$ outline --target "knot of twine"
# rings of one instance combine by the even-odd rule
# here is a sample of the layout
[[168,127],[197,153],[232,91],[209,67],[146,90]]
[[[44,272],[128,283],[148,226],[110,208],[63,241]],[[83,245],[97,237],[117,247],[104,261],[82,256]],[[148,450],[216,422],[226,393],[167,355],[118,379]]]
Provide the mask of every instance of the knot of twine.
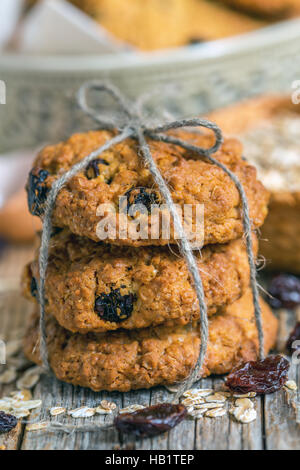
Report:
[[[144,95],[135,103],[128,103],[119,90],[110,84],[103,83],[98,81],[90,81],[83,84],[79,90],[77,97],[80,108],[100,125],[101,130],[119,130],[119,134],[92,152],[66,172],[54,182],[46,200],[39,258],[40,281],[38,287],[38,295],[40,307],[40,354],[44,367],[47,371],[51,371],[48,358],[46,326],[45,317],[45,283],[49,252],[49,244],[52,231],[52,214],[57,196],[62,187],[78,173],[86,168],[89,163],[105,151],[129,138],[135,139],[139,145],[138,155],[142,158],[145,166],[149,169],[156,184],[169,209],[173,220],[176,233],[180,233],[179,247],[191,275],[199,304],[200,312],[200,335],[201,345],[196,365],[177,396],[199,379],[206,355],[209,333],[207,309],[202,282],[194,255],[189,241],[184,231],[183,224],[174,204],[170,191],[153,158],[146,138],[153,140],[175,145],[192,152],[202,158],[206,159],[224,171],[234,183],[240,195],[242,206],[243,227],[245,235],[248,259],[250,268],[250,281],[253,297],[254,309],[259,341],[259,353],[261,360],[264,356],[264,339],[258,288],[256,277],[256,269],[252,243],[250,213],[248,203],[244,188],[235,174],[212,156],[220,147],[223,141],[222,133],[217,125],[205,119],[196,118],[178,120],[155,127],[148,126],[143,114],[143,108],[149,96]],[[171,130],[183,128],[195,128],[202,127],[212,130],[215,135],[215,144],[210,148],[206,149],[188,143],[180,139],[164,133]],[[114,117],[105,117],[95,109],[89,106],[87,100],[89,92],[93,90],[107,94],[114,100],[118,108]]]

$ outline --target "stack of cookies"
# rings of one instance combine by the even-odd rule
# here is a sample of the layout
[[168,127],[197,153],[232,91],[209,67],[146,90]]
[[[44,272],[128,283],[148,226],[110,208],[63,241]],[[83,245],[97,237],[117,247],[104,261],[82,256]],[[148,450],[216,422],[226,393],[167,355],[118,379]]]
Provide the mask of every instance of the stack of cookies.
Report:
[[[168,385],[184,380],[190,373],[198,357],[200,345],[199,323],[200,313],[197,299],[187,267],[179,252],[172,225],[169,239],[160,230],[157,237],[152,238],[151,206],[162,207],[161,197],[148,169],[144,167],[139,155],[138,145],[133,139],[128,140],[101,154],[83,171],[75,176],[59,193],[52,216],[53,230],[49,248],[49,261],[46,279],[47,342],[50,365],[56,376],[66,382],[91,388],[95,391],[106,390],[126,391],[163,384]],[[195,253],[203,283],[209,318],[209,345],[202,376],[227,373],[241,360],[251,360],[257,358],[258,342],[251,292],[249,288],[249,271],[243,230],[241,200],[234,183],[220,168],[180,147],[152,141],[149,144],[155,161],[170,189],[174,202],[183,208],[185,204],[204,206],[204,247]],[[113,133],[101,130],[72,136],[68,141],[47,147],[37,156],[27,186],[30,213],[43,217],[44,203],[53,182],[76,163],[113,137]],[[227,139],[214,156],[236,174],[246,190],[254,230],[261,226],[267,214],[268,193],[256,177],[256,170],[244,160],[240,143],[234,139]],[[39,280],[38,257],[24,269],[23,290],[26,296],[36,304],[25,339],[25,352],[28,358],[39,365],[39,309],[37,303],[37,287]],[[133,216],[126,215],[128,227],[127,237],[118,230],[121,218],[119,200],[125,197],[128,210],[134,204],[141,203],[147,208],[146,221],[146,237],[138,239],[130,237],[130,229],[136,222]],[[261,301],[265,337],[266,354],[274,344],[277,330],[277,321],[265,303]],[[214,136],[175,132],[181,138],[203,148],[213,146]],[[99,225],[107,216],[110,221],[112,216],[116,215],[116,231],[108,231],[106,240],[99,240]],[[253,232],[253,245],[257,254],[257,238]],[[104,203],[106,208],[105,214],[98,210]]]

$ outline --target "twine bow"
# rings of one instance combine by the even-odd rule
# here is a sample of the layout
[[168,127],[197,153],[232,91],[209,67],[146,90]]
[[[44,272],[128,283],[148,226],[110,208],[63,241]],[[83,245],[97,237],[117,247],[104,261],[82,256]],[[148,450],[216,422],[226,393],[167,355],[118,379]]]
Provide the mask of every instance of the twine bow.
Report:
[[[48,251],[52,228],[51,218],[57,196],[62,187],[79,172],[85,169],[89,163],[105,151],[129,138],[133,138],[138,142],[140,150],[139,154],[145,165],[150,171],[155,182],[170,211],[173,220],[176,233],[182,234],[179,242],[180,250],[186,261],[190,273],[192,277],[200,308],[200,337],[201,343],[199,355],[194,369],[184,384],[185,389],[189,388],[198,379],[205,360],[209,335],[207,309],[202,282],[189,240],[185,235],[181,219],[178,214],[168,187],[151,155],[151,151],[146,138],[153,140],[175,145],[192,152],[202,158],[206,159],[221,169],[231,178],[239,192],[242,203],[243,222],[250,270],[250,281],[252,290],[256,323],[259,339],[259,350],[260,358],[264,358],[264,340],[258,289],[256,278],[256,270],[252,244],[251,229],[248,201],[243,187],[236,175],[212,156],[220,147],[223,140],[221,131],[217,125],[207,120],[198,118],[178,120],[155,127],[150,127],[143,115],[143,109],[147,96],[142,97],[134,104],[130,104],[114,86],[97,81],[90,81],[83,84],[79,90],[77,96],[79,105],[84,112],[98,123],[103,130],[119,130],[118,134],[99,148],[93,151],[54,182],[46,200],[39,258],[40,281],[38,289],[40,308],[40,350],[43,363],[46,369],[50,370],[47,349],[47,340],[45,320],[45,282],[48,259]],[[215,143],[211,148],[206,149],[193,145],[173,136],[166,134],[167,131],[183,128],[195,128],[204,127],[213,131],[215,135]],[[89,106],[87,101],[88,93],[93,90],[104,93],[113,98],[119,109],[115,117],[105,117],[95,109]]]

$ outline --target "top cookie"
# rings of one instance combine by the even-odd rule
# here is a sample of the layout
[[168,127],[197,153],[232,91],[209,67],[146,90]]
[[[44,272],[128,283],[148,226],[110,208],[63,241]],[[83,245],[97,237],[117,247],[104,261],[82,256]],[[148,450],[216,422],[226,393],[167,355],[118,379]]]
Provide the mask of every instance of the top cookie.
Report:
[[[88,237],[93,240],[132,246],[163,245],[176,243],[171,220],[170,225],[170,235],[164,230],[164,221],[168,219],[168,212],[163,207],[163,202],[148,169],[144,167],[138,152],[137,142],[130,139],[105,152],[92,162],[86,170],[77,174],[59,193],[53,213],[53,225],[57,227],[67,227],[75,234]],[[204,244],[225,243],[241,236],[243,232],[241,201],[235,185],[228,175],[221,169],[195,154],[173,145],[149,141],[153,157],[158,167],[169,186],[173,200],[186,216],[188,209],[187,204],[194,210],[190,230],[197,234],[197,246]],[[57,178],[94,150],[101,146],[114,135],[109,131],[92,131],[73,135],[69,140],[43,149],[37,157],[29,176],[27,187],[29,208],[32,214],[43,216],[43,205],[50,187]],[[262,225],[267,213],[268,193],[261,183],[257,180],[255,168],[242,159],[242,145],[236,139],[226,139],[220,149],[214,156],[236,174],[243,185],[248,199],[253,229]],[[204,148],[212,147],[214,140],[214,136],[178,132],[177,135],[184,140]],[[121,233],[122,211],[133,209],[136,204],[142,204],[145,211],[142,218],[138,214],[125,217],[128,231]],[[152,204],[158,206],[159,218],[149,217]],[[195,216],[195,209],[204,210],[204,225]],[[138,219],[144,229],[137,235],[137,223]],[[116,230],[106,231],[108,221]],[[123,200],[120,206],[120,196]]]

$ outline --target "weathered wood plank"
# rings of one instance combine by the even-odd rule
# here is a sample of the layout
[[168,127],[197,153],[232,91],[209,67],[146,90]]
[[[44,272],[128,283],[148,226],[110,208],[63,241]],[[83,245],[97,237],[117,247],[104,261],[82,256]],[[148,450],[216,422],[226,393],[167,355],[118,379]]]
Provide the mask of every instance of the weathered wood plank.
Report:
[[[22,299],[19,290],[20,277],[23,266],[29,260],[32,255],[32,247],[28,246],[22,247],[7,246],[1,254],[0,259],[0,338],[6,342],[12,340],[22,337],[27,316],[30,308],[27,302]],[[9,433],[4,435],[0,435],[0,449],[13,450],[19,447],[22,434],[22,430],[23,426],[19,423],[17,427]],[[14,383],[10,385],[0,386],[0,397],[9,395],[10,392],[16,388]],[[5,370],[5,366],[0,364],[0,373]]]
[[[274,394],[265,396],[265,408],[264,406],[265,422],[266,448],[269,450],[300,450],[300,415],[299,411],[300,403],[299,386],[300,388],[300,366],[292,363],[289,378],[297,383],[298,389],[296,393],[287,392],[283,390]],[[280,328],[278,340],[278,349],[283,351],[286,340],[295,323],[295,314],[283,310],[279,312],[279,320]]]

